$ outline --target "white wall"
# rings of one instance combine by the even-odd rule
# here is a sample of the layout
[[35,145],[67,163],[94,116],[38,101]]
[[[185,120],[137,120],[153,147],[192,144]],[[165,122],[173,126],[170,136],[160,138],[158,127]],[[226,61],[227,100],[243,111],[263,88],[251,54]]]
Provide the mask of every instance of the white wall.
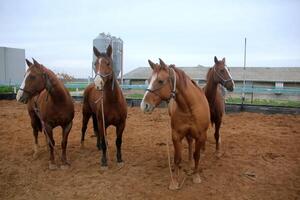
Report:
[[23,49],[10,48],[4,47],[0,47],[0,84],[10,85],[21,84],[25,71],[25,50]]

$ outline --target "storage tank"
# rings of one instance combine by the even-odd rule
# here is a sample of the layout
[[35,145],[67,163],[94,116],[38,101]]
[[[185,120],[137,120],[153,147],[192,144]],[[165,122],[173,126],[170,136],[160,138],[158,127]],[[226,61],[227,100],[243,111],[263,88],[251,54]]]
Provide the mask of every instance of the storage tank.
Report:
[[[93,41],[93,46],[95,46],[101,53],[106,52],[106,50],[109,44],[111,44],[113,50],[112,53],[113,64],[113,68],[115,75],[116,78],[118,78],[121,71],[121,76],[122,78],[123,58],[123,42],[121,38],[118,38],[114,36],[109,35],[111,34],[100,33]],[[94,67],[94,65],[96,58],[93,52],[93,58],[92,67]],[[92,75],[94,78],[94,70],[92,70]]]

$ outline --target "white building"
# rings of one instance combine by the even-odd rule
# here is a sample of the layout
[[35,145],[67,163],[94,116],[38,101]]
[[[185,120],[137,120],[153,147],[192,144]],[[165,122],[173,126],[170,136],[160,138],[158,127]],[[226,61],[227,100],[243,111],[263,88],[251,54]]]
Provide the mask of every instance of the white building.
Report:
[[12,85],[21,84],[25,71],[25,50],[23,49],[12,48],[4,47],[0,47],[0,85]]

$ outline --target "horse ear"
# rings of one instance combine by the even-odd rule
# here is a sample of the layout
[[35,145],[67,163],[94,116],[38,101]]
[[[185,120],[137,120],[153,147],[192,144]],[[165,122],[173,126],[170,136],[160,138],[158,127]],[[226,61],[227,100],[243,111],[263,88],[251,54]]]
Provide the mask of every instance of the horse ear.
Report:
[[108,45],[106,52],[107,56],[111,57],[112,53],[112,47],[109,43],[109,47]]
[[148,58],[148,62],[151,68],[154,70],[156,66],[155,63],[154,63],[149,59]]
[[167,66],[162,59],[159,58],[160,64],[162,68],[166,68]]
[[32,58],[34,66],[35,65],[39,65],[37,66],[41,65],[33,58]]
[[225,56],[222,60],[222,61],[225,65]]
[[98,49],[94,46],[93,47],[93,51],[96,57],[100,57],[100,53]]
[[218,60],[216,56],[215,55],[214,60],[215,64],[219,63],[218,62]]
[[32,63],[27,59],[25,59],[26,61],[27,66],[30,67],[34,64]]

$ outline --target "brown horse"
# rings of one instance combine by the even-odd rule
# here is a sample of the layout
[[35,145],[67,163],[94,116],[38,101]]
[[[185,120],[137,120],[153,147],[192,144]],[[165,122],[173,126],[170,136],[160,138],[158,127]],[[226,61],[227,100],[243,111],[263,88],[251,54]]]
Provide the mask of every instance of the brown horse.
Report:
[[64,84],[60,81],[58,79],[54,73],[33,59],[33,63],[32,63],[26,59],[27,64],[29,68],[26,72],[24,79],[16,97],[17,101],[27,104],[28,111],[31,119],[31,125],[33,129],[34,143],[34,158],[37,158],[38,148],[38,132],[43,130],[50,149],[50,154],[49,169],[56,169],[56,167],[54,156],[54,149],[55,143],[52,130],[57,126],[61,126],[63,130],[62,133],[62,140],[61,144],[62,148],[62,157],[61,155],[62,164],[61,168],[66,168],[69,166],[66,155],[66,150],[69,133],[72,127],[72,122],[74,115],[74,107],[72,99],[68,91],[64,86]]
[[[84,94],[82,127],[82,133],[81,144],[83,145],[88,122],[90,117],[92,116],[94,127],[94,132],[97,138],[97,145],[98,149],[102,151],[101,167],[107,168],[107,159],[106,154],[107,148],[104,133],[108,126],[112,125],[116,127],[116,131],[117,139],[116,137],[117,156],[116,154],[118,164],[122,165],[123,163],[121,151],[122,139],[122,135],[125,127],[127,115],[127,105],[125,99],[113,72],[111,55],[112,53],[112,48],[110,44],[107,49],[106,53],[100,53],[97,48],[93,48],[94,53],[97,58],[94,69],[96,76],[93,83],[91,84],[85,89]],[[101,101],[103,101],[103,111],[102,108]],[[104,115],[104,120],[102,117],[102,111]],[[103,119],[105,123],[103,128]]]
[[203,90],[196,85],[184,72],[173,65],[167,66],[160,58],[160,64],[155,64],[149,60],[148,62],[153,70],[149,86],[143,98],[141,105],[141,109],[146,113],[151,113],[157,105],[159,105],[161,101],[165,101],[169,102],[169,114],[171,118],[172,138],[175,151],[174,161],[175,165],[175,175],[170,184],[169,189],[179,189],[178,176],[181,162],[182,140],[184,137],[195,138],[195,150],[193,155],[195,164],[193,172],[193,183],[201,183],[200,176],[198,170],[200,155],[200,149],[204,148],[206,140],[208,128],[210,124],[210,119],[209,106]]
[[214,58],[215,65],[211,68],[209,69],[206,77],[207,81],[207,83],[205,87],[204,86],[205,94],[209,103],[210,109],[211,119],[211,123],[215,125],[215,131],[214,135],[216,142],[216,150],[218,154],[219,148],[220,140],[219,132],[222,121],[222,117],[224,113],[225,109],[225,104],[224,99],[222,93],[222,88],[218,86],[220,84],[224,87],[229,91],[233,91],[234,89],[234,82],[232,79],[230,72],[225,63],[225,58],[224,58],[220,61],[218,60],[216,56]]

